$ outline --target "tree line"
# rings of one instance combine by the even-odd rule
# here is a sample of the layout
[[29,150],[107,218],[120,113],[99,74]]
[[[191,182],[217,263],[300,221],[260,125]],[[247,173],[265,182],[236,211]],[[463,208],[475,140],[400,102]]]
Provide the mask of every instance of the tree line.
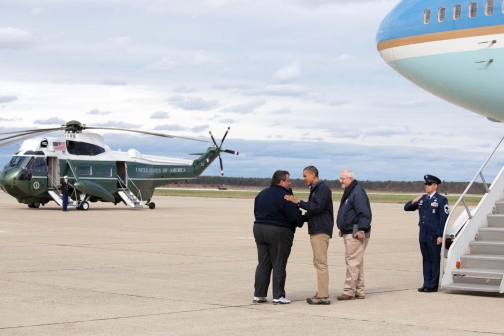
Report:
[[[271,182],[271,178],[256,178],[234,177],[208,176],[200,176],[193,180],[187,180],[186,183],[190,185],[203,185],[207,187],[229,186],[250,187],[265,187],[269,186]],[[359,184],[368,191],[387,192],[396,192],[415,193],[424,191],[424,181],[378,181],[358,180]],[[443,181],[438,188],[438,192],[442,194],[459,194],[463,192],[467,186],[469,182],[449,182]],[[485,193],[485,188],[483,183],[475,183],[469,190],[469,194],[481,194]],[[335,191],[341,188],[339,180],[323,180],[329,187]],[[291,188],[301,188],[306,186],[303,180],[299,179],[291,179]],[[186,182],[181,182],[178,184],[183,184]]]

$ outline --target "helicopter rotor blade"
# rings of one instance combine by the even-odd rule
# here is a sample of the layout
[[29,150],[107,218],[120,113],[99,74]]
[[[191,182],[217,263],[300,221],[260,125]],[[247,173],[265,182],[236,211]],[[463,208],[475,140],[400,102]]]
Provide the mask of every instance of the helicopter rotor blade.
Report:
[[215,147],[219,148],[211,132],[211,130],[209,133],[213,142],[215,146]]
[[219,153],[220,168],[221,170],[221,176],[224,176],[224,172],[222,159]]
[[206,154],[204,153],[190,153],[187,155],[195,155],[200,156]]
[[35,136],[36,135],[48,133],[52,132],[52,130],[50,131],[42,132],[38,132],[35,134],[30,134],[22,136],[19,136],[16,138],[6,142],[1,142],[4,140],[8,140],[6,139],[0,139],[0,148],[5,147],[11,144],[12,144],[29,139]]
[[57,128],[34,129],[25,130],[9,132],[0,133],[0,135],[14,134],[19,133],[35,133],[40,132],[55,131],[64,129],[61,127],[56,127]]
[[221,148],[224,141],[227,136],[228,133],[230,129],[230,128],[229,126],[225,133],[221,141],[219,148]]
[[176,138],[195,141],[207,143],[209,143],[208,141],[204,140],[186,137],[178,136],[171,135],[167,134],[152,132],[136,130],[127,129],[119,128],[115,128],[95,127],[87,127],[86,125],[85,129],[93,129],[114,130],[119,131],[132,132],[142,134],[152,135],[157,136],[169,138]]
[[239,155],[239,152],[231,150],[225,149],[226,150],[222,150],[222,152],[231,153],[229,154]]

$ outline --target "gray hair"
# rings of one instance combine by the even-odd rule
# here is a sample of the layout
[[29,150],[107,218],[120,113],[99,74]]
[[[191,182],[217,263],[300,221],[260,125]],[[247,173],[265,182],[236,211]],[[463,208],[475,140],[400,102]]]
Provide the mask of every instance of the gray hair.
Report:
[[341,172],[346,172],[347,176],[348,177],[352,179],[353,180],[355,179],[355,175],[353,171],[349,169],[345,169]]

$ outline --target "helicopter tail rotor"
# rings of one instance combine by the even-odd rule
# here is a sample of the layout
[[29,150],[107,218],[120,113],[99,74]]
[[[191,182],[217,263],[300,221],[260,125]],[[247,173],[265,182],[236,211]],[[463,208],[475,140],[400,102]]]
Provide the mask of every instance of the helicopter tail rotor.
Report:
[[221,172],[221,176],[224,176],[223,162],[220,153],[223,152],[233,154],[238,156],[239,152],[227,149],[222,150],[222,146],[224,141],[225,140],[230,129],[230,127],[228,127],[220,143],[220,145],[217,145],[217,143],[214,138],[210,130],[209,134],[217,150],[210,156],[207,158],[207,162],[211,162],[215,157],[217,154],[219,159]]

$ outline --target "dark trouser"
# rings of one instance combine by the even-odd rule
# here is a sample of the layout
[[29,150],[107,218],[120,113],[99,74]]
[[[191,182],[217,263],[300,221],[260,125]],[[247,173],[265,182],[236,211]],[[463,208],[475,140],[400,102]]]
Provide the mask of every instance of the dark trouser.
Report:
[[68,194],[63,194],[62,196],[63,204],[62,209],[63,207],[63,211],[66,211],[67,210],[68,202]]
[[256,269],[254,286],[255,290],[254,297],[266,297],[267,295],[272,269],[273,271],[273,299],[278,299],[285,296],[286,267],[293,243],[294,231],[288,228],[274,226],[261,224],[254,224],[253,231],[257,247],[258,255],[258,264]]
[[436,245],[436,238],[433,240],[429,240],[425,242],[420,242],[420,249],[422,254],[423,260],[423,272],[424,280],[423,287],[431,289],[437,289],[438,287],[440,271],[440,259],[441,245]]

